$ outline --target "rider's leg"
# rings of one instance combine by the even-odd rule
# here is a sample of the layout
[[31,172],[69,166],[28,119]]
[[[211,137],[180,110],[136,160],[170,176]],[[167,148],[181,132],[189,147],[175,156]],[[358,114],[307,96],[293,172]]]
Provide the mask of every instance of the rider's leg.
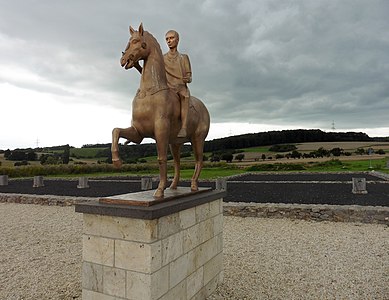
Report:
[[180,138],[188,136],[187,135],[187,130],[186,132],[187,126],[187,119],[189,107],[189,96],[187,95],[180,95],[181,109],[181,116],[182,126],[178,134],[179,139]]

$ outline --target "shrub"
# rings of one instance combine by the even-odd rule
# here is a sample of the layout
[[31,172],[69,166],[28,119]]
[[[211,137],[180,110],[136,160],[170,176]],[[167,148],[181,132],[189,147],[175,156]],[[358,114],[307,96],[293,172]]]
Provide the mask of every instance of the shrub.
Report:
[[290,153],[290,157],[296,159],[296,158],[300,159],[302,155],[301,153],[296,150],[293,150],[291,154]]
[[276,154],[275,158],[277,159],[281,159],[285,157],[284,155],[280,154]]
[[220,162],[220,157],[217,155],[212,155],[210,159],[211,162]]
[[337,156],[337,157],[342,155],[344,151],[342,151],[344,150],[338,147],[331,149],[330,152],[333,156]]
[[310,152],[310,154],[314,157],[329,157],[330,155],[330,151],[327,150],[322,147],[320,147],[320,148],[314,151]]
[[15,162],[14,165],[15,167],[29,165],[29,164],[27,160],[22,160],[24,161]]
[[221,157],[221,159],[227,161],[225,162],[230,162],[228,163],[232,162],[233,158],[233,154],[231,153],[224,153]]
[[357,148],[355,152],[357,154],[362,155],[366,153],[366,151],[362,148]]
[[17,150],[15,150],[11,152],[11,154],[6,158],[9,160],[15,161],[19,161],[28,160],[27,155],[25,151]]
[[236,160],[242,161],[244,159],[245,155],[243,154],[237,154],[235,157]]
[[183,152],[185,153],[181,153],[180,156],[181,158],[190,157],[191,155],[191,153],[189,152]]
[[11,151],[12,150],[8,149],[4,151],[4,158],[7,159],[8,159],[11,154]]

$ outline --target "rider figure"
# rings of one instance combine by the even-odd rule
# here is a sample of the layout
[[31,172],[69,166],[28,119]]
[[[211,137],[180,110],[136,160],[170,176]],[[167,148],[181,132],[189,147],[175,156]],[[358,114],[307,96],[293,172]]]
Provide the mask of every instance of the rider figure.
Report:
[[181,105],[181,114],[182,126],[179,132],[177,137],[181,138],[187,136],[187,117],[189,108],[189,104],[190,94],[187,84],[192,81],[192,76],[191,67],[188,55],[179,53],[177,49],[179,40],[179,34],[173,30],[169,30],[165,36],[166,42],[170,50],[164,55],[164,60],[167,79],[168,86],[174,90],[178,93]]

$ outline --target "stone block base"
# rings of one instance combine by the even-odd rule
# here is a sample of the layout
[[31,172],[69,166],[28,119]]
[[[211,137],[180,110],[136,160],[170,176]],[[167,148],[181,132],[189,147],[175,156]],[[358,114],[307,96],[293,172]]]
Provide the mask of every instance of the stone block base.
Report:
[[76,211],[83,212],[83,257],[82,294],[83,300],[92,299],[156,299],[160,300],[175,299],[204,299],[213,293],[216,288],[223,280],[222,270],[223,256],[223,221],[222,192],[210,191],[184,199],[179,199],[149,207],[139,207],[120,205],[96,203],[85,203],[76,205]]

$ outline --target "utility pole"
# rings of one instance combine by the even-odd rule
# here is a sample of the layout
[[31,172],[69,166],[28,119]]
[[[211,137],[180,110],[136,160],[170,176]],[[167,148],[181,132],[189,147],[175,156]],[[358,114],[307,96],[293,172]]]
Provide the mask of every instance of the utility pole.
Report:
[[332,128],[331,126],[332,131],[335,131],[335,123],[333,119],[332,124]]

